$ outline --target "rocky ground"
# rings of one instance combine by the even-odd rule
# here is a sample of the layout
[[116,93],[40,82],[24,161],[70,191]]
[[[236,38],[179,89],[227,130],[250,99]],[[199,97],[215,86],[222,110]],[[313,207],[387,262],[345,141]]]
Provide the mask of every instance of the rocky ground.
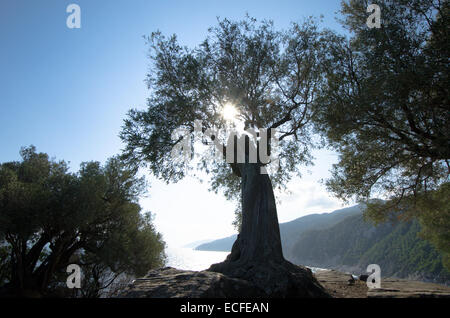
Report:
[[257,289],[246,281],[238,279],[231,278],[219,273],[204,271],[188,271],[167,267],[160,269],[151,271],[143,278],[136,279],[133,283],[129,285],[126,289],[120,296],[122,298],[231,298],[242,297],[242,295],[247,295],[247,297],[260,297],[264,293]]
[[[330,295],[335,298],[367,298],[368,287],[365,282],[358,280],[353,280],[352,275],[332,270],[322,270],[315,273],[316,278],[322,286],[324,286]],[[349,280],[353,282],[351,284]]]
[[450,287],[442,285],[430,283],[392,278],[381,278],[381,288],[369,290],[365,282],[358,280],[353,280],[351,275],[333,270],[317,271],[315,275],[318,280],[334,298],[428,298],[439,298],[441,297],[450,298]]
[[[203,271],[197,271],[179,270],[174,268],[168,267],[150,271],[145,277],[137,279],[124,290],[119,296],[121,298],[240,298],[301,297],[315,298],[320,297],[330,297],[324,289],[313,276],[310,270],[305,268],[301,271],[295,271],[296,266],[293,267],[292,271],[286,274],[285,281],[289,281],[286,288],[283,293],[279,293],[276,289],[267,290],[262,288],[252,280],[233,278],[223,274],[207,270]],[[285,286],[281,277],[274,276],[275,273],[271,272],[273,277],[274,285]]]
[[[143,278],[138,279],[128,286],[120,296],[124,298],[239,298],[246,297],[250,298],[267,297],[265,293],[246,280],[231,278],[222,274],[208,271],[186,271],[168,267],[152,271]],[[381,288],[369,290],[365,282],[357,279],[348,274],[332,270],[325,270],[314,273],[315,277],[331,296],[335,298],[400,298],[443,297],[450,298],[450,287],[436,284],[399,279],[381,278]]]

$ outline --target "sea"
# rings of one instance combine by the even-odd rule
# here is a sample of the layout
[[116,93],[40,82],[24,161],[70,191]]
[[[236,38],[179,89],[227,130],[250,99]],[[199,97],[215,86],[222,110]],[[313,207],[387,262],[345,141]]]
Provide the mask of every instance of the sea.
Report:
[[[173,267],[178,269],[187,270],[191,270],[200,271],[209,268],[211,264],[222,262],[227,256],[230,252],[208,251],[201,251],[190,248],[182,247],[171,247],[169,246],[166,250],[167,258],[167,262],[166,266]],[[307,266],[314,272],[326,270],[328,269]]]
[[211,264],[222,262],[227,256],[230,252],[208,251],[201,251],[190,248],[182,247],[171,247],[169,246],[166,250],[167,258],[167,262],[166,266],[173,267],[178,269],[187,270],[191,270],[200,271],[209,268]]

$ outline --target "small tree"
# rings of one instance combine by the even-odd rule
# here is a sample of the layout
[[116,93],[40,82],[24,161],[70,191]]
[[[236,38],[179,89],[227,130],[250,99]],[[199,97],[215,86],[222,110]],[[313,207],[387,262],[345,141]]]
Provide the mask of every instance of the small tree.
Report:
[[[187,172],[185,162],[173,160],[171,153],[174,147],[183,142],[183,138],[171,139],[173,132],[181,129],[190,133],[195,133],[194,121],[199,120],[202,125],[200,129],[207,137],[202,138],[203,143],[216,145],[220,155],[225,158],[227,151],[237,153],[237,147],[232,138],[220,138],[217,129],[229,129],[233,124],[226,121],[225,115],[230,108],[235,111],[237,120],[234,124],[255,130],[254,138],[240,136],[245,140],[245,160],[240,162],[236,160],[208,160],[211,153],[207,151],[198,154],[197,168],[211,175],[211,187],[213,191],[223,190],[227,198],[240,198],[242,219],[239,234],[230,254],[224,263],[213,265],[210,269],[234,276],[252,279],[263,288],[273,288],[276,292],[290,278],[287,274],[275,283],[274,275],[285,273],[291,264],[283,259],[273,185],[282,187],[298,169],[299,164],[311,162],[310,150],[312,146],[309,123],[314,113],[313,105],[322,81],[322,69],[326,60],[325,49],[332,37],[329,33],[319,31],[311,19],[302,25],[293,24],[290,30],[282,32],[275,31],[272,22],[264,21],[260,23],[248,17],[242,21],[219,20],[218,26],[209,29],[209,37],[197,47],[192,49],[179,46],[175,35],[167,39],[157,31],[148,39],[152,64],[147,80],[151,93],[146,111],[131,110],[120,135],[126,144],[123,157],[134,166],[147,165],[156,177],[175,182],[184,177]],[[270,129],[277,129],[279,143],[278,150],[279,168],[270,175],[261,173],[261,168],[268,164],[259,157],[252,163],[250,148],[268,147],[267,155],[271,155],[272,143],[262,144],[262,134],[267,128],[271,140]],[[299,285],[292,290],[303,289]],[[196,145],[190,140],[189,147]],[[309,285],[312,290],[317,287]]]
[[67,276],[66,269],[68,264],[75,262],[86,269],[86,283],[90,280],[88,266],[97,265],[115,274],[126,273],[133,275],[142,275],[153,267],[162,265],[164,261],[164,245],[159,234],[155,231],[148,216],[142,216],[137,201],[145,186],[144,180],[136,177],[134,172],[128,169],[116,158],[109,159],[104,168],[97,162],[82,163],[79,173],[69,173],[66,162],[49,160],[48,155],[36,152],[34,147],[21,149],[22,161],[4,163],[0,165],[0,253],[5,256],[0,263],[0,276],[7,292],[22,295],[38,294],[43,295],[51,293],[54,287],[65,285]]

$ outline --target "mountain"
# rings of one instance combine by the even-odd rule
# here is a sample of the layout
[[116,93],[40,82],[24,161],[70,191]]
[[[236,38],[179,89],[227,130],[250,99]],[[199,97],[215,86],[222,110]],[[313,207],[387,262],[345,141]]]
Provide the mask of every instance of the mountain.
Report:
[[204,239],[206,240],[201,240],[192,242],[187,244],[182,247],[187,248],[195,249],[198,246],[202,244],[207,243],[213,241],[212,239]]
[[[352,215],[361,214],[363,209],[363,205],[358,205],[351,207],[337,210],[330,213],[316,214],[312,214],[298,218],[292,221],[280,224],[280,234],[284,253],[287,258],[286,254],[291,248],[294,242],[291,238],[308,229],[319,229],[328,227],[334,225],[345,218]],[[232,246],[237,236],[236,234],[231,236],[203,244],[200,245],[195,248],[196,250],[211,251],[231,251]]]
[[295,263],[326,268],[330,268],[349,271],[355,273],[365,273],[368,264],[378,264],[381,269],[381,275],[385,277],[394,277],[428,281],[446,284],[450,284],[450,273],[443,267],[441,255],[435,250],[433,246],[419,237],[420,225],[417,221],[401,222],[388,222],[375,226],[363,220],[363,215],[353,215],[331,227],[324,229],[312,229],[298,234],[294,240],[295,242],[290,252],[290,260]]
[[292,221],[280,224],[280,233],[284,255],[288,259],[290,259],[292,246],[296,243],[295,239],[299,234],[312,229],[324,229],[332,226],[350,216],[357,215],[361,215],[365,207],[364,205],[357,205],[355,206],[337,210],[330,213],[312,214],[298,218]]
[[231,251],[231,248],[233,244],[237,237],[237,234],[234,234],[234,235],[224,238],[212,241],[212,242],[205,243],[200,245],[195,248],[195,250],[208,251]]
[[[363,217],[364,205],[358,205],[329,213],[308,215],[279,225],[284,257],[293,263],[316,267],[333,269],[365,275],[368,264],[380,264],[382,277],[394,277],[428,281],[446,284],[450,284],[450,273],[443,267],[441,255],[435,250],[433,246],[419,237],[420,225],[417,221],[403,222],[387,222],[376,226],[365,221]],[[237,235],[228,237],[197,246],[196,250],[221,251],[230,251]]]

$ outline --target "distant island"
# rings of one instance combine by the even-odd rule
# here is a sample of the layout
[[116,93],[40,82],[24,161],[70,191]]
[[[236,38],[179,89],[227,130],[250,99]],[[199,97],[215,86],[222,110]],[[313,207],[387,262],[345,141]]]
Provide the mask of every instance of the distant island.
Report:
[[[450,273],[443,267],[441,255],[436,251],[432,245],[418,236],[421,229],[417,221],[406,222],[384,223],[377,226],[363,220],[363,213],[365,206],[361,205],[351,207],[334,211],[330,213],[313,214],[298,218],[292,221],[280,224],[280,230],[284,256],[290,261],[296,264],[346,271],[358,274],[364,274],[368,264],[379,264],[382,271],[382,276],[404,278],[450,285]],[[195,249],[202,251],[230,251],[237,235],[227,237],[198,245]]]

